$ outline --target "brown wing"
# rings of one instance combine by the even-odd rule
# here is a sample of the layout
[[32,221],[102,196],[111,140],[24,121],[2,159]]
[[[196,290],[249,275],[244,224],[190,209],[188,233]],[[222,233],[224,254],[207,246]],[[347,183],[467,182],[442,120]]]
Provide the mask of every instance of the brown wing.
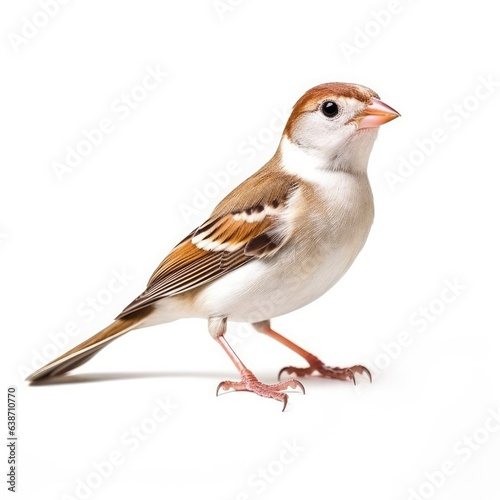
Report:
[[298,185],[288,176],[278,189],[270,189],[256,181],[262,180],[261,170],[242,184],[216,207],[211,218],[180,242],[162,262],[152,275],[144,292],[122,311],[118,318],[122,318],[163,298],[188,291],[210,282],[256,258],[262,258],[277,251],[288,238],[289,226],[279,227],[277,223],[285,212],[289,198]]

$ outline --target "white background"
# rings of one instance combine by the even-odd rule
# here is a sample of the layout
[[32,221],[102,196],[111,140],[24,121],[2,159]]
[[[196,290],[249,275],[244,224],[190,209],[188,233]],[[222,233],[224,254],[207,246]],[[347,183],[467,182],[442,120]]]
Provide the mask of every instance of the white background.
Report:
[[[211,1],[69,1],[40,28],[24,27],[35,18],[44,24],[40,3],[25,0],[2,5],[0,252],[4,384],[19,387],[18,497],[24,499],[113,498],[241,499],[249,498],[452,499],[497,499],[499,488],[500,425],[491,417],[499,414],[498,267],[499,160],[498,151],[499,82],[497,17],[484,0],[460,8],[456,2],[405,1],[341,2],[319,1],[221,1],[218,10]],[[265,130],[310,87],[328,81],[360,82],[374,89],[403,116],[382,127],[368,167],[376,203],[376,222],[363,252],[339,285],[312,305],[274,321],[274,327],[333,365],[366,364],[374,373],[374,384],[305,379],[307,395],[292,394],[285,413],[277,402],[244,392],[214,397],[219,380],[238,378],[230,361],[207,333],[205,320],[187,320],[126,335],[67,378],[69,383],[32,387],[22,380],[45,351],[50,359],[106,326],[144,287],[152,271],[170,248],[207,217],[217,201],[272,156],[281,134]],[[273,382],[280,367],[302,360],[273,341],[233,325],[233,346],[262,381]],[[81,163],[59,180],[52,168],[105,117],[115,126]],[[125,117],[115,103],[141,83],[150,67],[168,73],[154,90],[133,92],[143,100]],[[197,189],[212,192],[205,208],[188,217],[181,212],[192,203]],[[226,169],[229,162],[237,167],[226,187],[212,189],[210,174]],[[115,272],[126,272],[127,285],[112,295],[105,291]],[[415,163],[391,190],[388,173],[397,173],[403,157]],[[109,301],[95,317],[85,313],[88,298],[98,296]],[[119,463],[98,475],[93,464],[109,460],[120,455]],[[176,406],[162,423],[158,398]],[[146,432],[140,445],[130,439],[135,425]],[[417,141],[425,142],[428,154],[418,153]],[[249,150],[249,136],[263,139]],[[60,333],[74,325],[78,335]],[[441,144],[429,143],[435,132]],[[68,345],[55,348],[54,338]],[[393,342],[408,339],[402,347]]]

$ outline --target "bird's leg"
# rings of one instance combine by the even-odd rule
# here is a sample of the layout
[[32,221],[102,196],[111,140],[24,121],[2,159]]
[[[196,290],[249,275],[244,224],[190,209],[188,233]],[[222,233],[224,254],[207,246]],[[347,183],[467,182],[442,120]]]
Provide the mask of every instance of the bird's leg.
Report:
[[[281,392],[289,388],[293,389],[298,388],[305,392],[303,385],[298,380],[290,379],[274,384],[265,384],[259,381],[255,375],[246,367],[236,354],[222,334],[214,337],[231,359],[241,375],[241,381],[223,381],[217,386],[216,395],[218,395],[221,389],[225,391],[231,389],[235,391],[245,391],[252,392],[260,396],[274,399],[283,403],[283,411],[285,410],[288,400],[288,394]],[[222,326],[225,333],[225,319],[217,318],[209,319],[209,329],[212,334],[214,328]]]
[[279,371],[278,380],[282,373],[293,374],[300,376],[310,375],[317,373],[323,377],[344,380],[352,380],[356,385],[355,373],[361,374],[366,373],[372,382],[371,374],[367,368],[361,365],[355,365],[347,368],[335,367],[330,367],[326,365],[318,358],[275,331],[271,329],[269,320],[252,324],[258,332],[263,333],[274,339],[291,349],[305,359],[309,363],[309,367],[305,368],[299,368],[291,366],[287,366]]

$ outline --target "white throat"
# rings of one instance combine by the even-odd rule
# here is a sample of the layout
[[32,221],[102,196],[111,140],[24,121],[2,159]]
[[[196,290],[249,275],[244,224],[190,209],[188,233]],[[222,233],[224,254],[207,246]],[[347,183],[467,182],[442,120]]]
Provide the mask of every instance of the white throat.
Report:
[[281,162],[283,169],[289,173],[311,182],[320,182],[327,173],[342,171],[355,174],[366,174],[369,157],[377,134],[378,129],[371,129],[361,134],[357,134],[345,142],[342,146],[337,148],[338,152],[330,152],[323,154],[316,150],[303,148],[294,143],[285,135],[280,142]]
[[281,139],[279,148],[281,155],[281,166],[287,173],[295,175],[307,181],[314,182],[320,182],[321,178],[324,174],[323,171],[327,165],[321,157],[316,155],[314,151],[308,151],[300,147],[293,142],[285,135]]

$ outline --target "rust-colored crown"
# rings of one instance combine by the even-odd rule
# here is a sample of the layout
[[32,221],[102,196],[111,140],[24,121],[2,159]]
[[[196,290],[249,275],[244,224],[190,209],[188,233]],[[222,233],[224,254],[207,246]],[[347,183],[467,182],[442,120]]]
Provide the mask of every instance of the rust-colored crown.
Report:
[[290,133],[291,129],[299,115],[305,112],[315,111],[318,107],[320,103],[328,99],[334,99],[340,97],[357,99],[357,100],[368,104],[374,96],[377,100],[380,97],[375,92],[367,87],[360,85],[347,83],[336,82],[332,83],[326,83],[318,85],[308,90],[295,104],[285,127],[284,133],[290,137]]

